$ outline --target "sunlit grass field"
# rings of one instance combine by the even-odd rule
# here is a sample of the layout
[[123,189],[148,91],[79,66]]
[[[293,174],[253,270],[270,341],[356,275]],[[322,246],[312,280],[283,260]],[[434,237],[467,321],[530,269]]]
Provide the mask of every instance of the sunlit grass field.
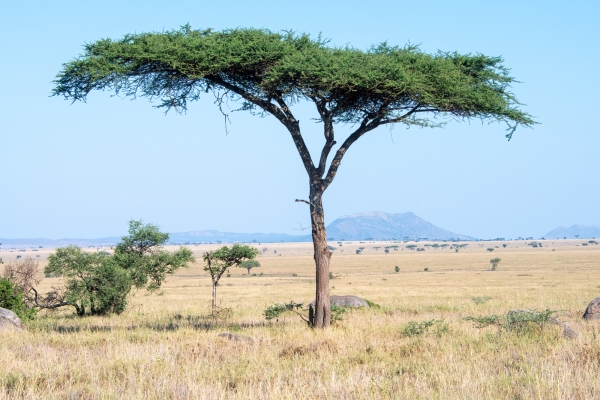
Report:
[[[238,267],[220,281],[217,294],[222,308],[231,308],[232,316],[214,325],[209,317],[211,283],[201,264],[201,252],[218,246],[191,246],[199,263],[172,276],[157,293],[134,292],[127,311],[119,316],[77,318],[69,308],[56,313],[40,313],[25,332],[0,332],[0,398],[89,399],[348,399],[379,398],[410,399],[600,399],[600,321],[584,321],[580,318],[588,302],[600,294],[600,246],[582,246],[583,241],[547,241],[535,249],[523,241],[473,242],[458,252],[448,249],[409,251],[403,243],[386,255],[383,248],[393,243],[333,243],[331,293],[356,295],[378,304],[380,308],[348,311],[330,330],[312,331],[299,317],[291,315],[267,322],[262,313],[271,304],[291,301],[308,303],[314,299],[314,268],[311,243],[255,245],[266,252],[258,258],[262,265],[250,273]],[[577,339],[562,338],[560,327],[551,325],[522,332],[502,331],[495,327],[477,328],[464,317],[506,313],[512,309],[557,310],[558,316],[581,334]],[[14,260],[17,255],[38,257],[43,267],[48,249],[23,252],[0,251],[5,262]],[[408,323],[438,320],[428,331],[419,335],[407,335]],[[226,332],[252,337],[254,341],[233,341],[217,335]],[[39,285],[43,290],[59,283],[58,278],[47,278]],[[497,271],[491,271],[490,258],[501,257]],[[366,247],[361,255],[354,254],[357,247]]]

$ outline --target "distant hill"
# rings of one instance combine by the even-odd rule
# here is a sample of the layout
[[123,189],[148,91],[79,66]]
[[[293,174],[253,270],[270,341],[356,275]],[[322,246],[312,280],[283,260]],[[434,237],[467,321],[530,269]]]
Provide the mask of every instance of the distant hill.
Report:
[[68,239],[70,238],[52,240],[54,239],[36,238],[10,239],[0,238],[0,242],[3,248],[10,247],[39,246],[56,248],[71,245],[76,245],[81,247],[92,246],[107,246],[115,244],[122,238],[119,237],[105,237],[107,238],[84,239]]
[[[432,240],[475,240],[475,238],[451,232],[435,226],[410,212],[399,214],[376,212],[364,212],[340,217],[331,223],[327,228],[327,237],[336,240],[394,240],[426,238]],[[303,242],[312,240],[311,235],[294,235],[270,233],[244,233],[222,232],[214,230],[195,231],[170,233],[169,242],[178,244],[193,243],[211,243],[220,242],[224,243],[243,242],[271,243],[276,242]],[[59,247],[72,244],[84,247],[89,246],[107,246],[116,244],[121,237],[107,237],[96,239],[59,239],[55,240],[39,238],[35,239],[0,239],[3,247],[23,247],[28,246]]]
[[572,239],[576,238],[577,234],[581,238],[600,238],[600,227],[594,226],[574,225],[570,227],[559,227],[553,230],[542,236],[543,237],[549,239],[559,238],[561,239],[565,237]]
[[[192,243],[213,243],[220,242],[224,243],[245,242],[292,242],[309,241],[313,239],[308,235],[299,236],[283,234],[244,233],[221,232],[214,230],[205,230],[203,231],[177,232],[169,234],[169,243],[179,244]],[[56,239],[56,240],[40,238],[28,239],[6,239],[0,238],[0,242],[3,248],[10,247],[21,247],[40,246],[53,248],[71,245],[76,245],[81,247],[94,246],[109,246],[114,245],[121,240],[121,237],[106,237],[108,238],[88,239]]]
[[422,219],[411,212],[394,214],[390,213],[376,212],[363,212],[340,217],[331,223],[327,228],[327,237],[336,240],[364,240],[368,239],[377,240],[386,240],[397,239],[395,240],[426,238],[432,240],[475,240],[475,238],[451,232],[438,227]]
[[289,242],[308,241],[312,239],[305,235],[301,236],[284,234],[268,233],[270,234],[258,233],[242,233],[222,232],[214,230],[204,230],[200,231],[195,231],[175,233],[171,233],[169,241],[172,243],[195,243],[218,242],[216,241],[225,242]]

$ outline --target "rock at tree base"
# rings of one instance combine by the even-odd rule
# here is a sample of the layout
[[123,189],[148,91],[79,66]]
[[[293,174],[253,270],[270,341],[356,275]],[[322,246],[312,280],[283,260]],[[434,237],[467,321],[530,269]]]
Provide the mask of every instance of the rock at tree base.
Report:
[[[330,304],[339,307],[353,307],[357,308],[359,307],[363,307],[370,308],[366,300],[356,296],[350,295],[339,296],[337,295],[330,295]],[[315,300],[308,305],[309,306],[315,307]]]
[[17,315],[11,311],[7,309],[0,307],[0,331],[13,330],[26,330],[23,324]]
[[563,337],[570,338],[570,339],[577,338],[579,335],[580,334],[568,325],[569,324],[563,323],[563,334],[562,332]]
[[248,343],[253,344],[255,343],[255,339],[251,337],[247,336],[239,335],[233,333],[225,332],[218,335],[219,337],[223,337],[233,341],[240,342],[244,342]]
[[585,319],[600,319],[600,296],[590,302],[584,313],[582,317]]

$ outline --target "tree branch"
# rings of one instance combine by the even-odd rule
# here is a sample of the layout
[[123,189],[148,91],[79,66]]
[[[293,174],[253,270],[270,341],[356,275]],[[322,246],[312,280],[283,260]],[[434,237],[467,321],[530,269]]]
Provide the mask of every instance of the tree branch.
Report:
[[72,305],[68,302],[64,301],[56,304],[48,305],[40,304],[38,301],[38,293],[36,289],[32,287],[29,290],[34,292],[34,302],[37,307],[48,309],[55,309],[59,307],[70,305]]
[[357,130],[354,131],[344,142],[337,151],[331,163],[327,174],[323,181],[325,189],[330,185],[334,178],[341,163],[341,161],[350,146],[363,135],[383,124],[383,120],[387,123],[399,122],[407,118],[418,110],[419,105],[413,107],[410,111],[399,117],[389,120],[383,119],[386,106],[388,105],[383,104],[375,115],[367,115]]
[[295,202],[301,202],[305,203],[309,205],[314,205],[314,204],[306,200],[300,199],[296,199]]
[[308,96],[315,104],[323,122],[324,126],[324,134],[326,142],[325,143],[322,150],[317,171],[319,178],[321,178],[325,172],[327,159],[333,147],[336,143],[334,138],[333,117],[332,118],[333,113],[328,110],[326,104],[326,100],[318,99],[314,96]]
[[273,115],[287,128],[290,133],[309,176],[312,175],[315,168],[311,157],[305,142],[301,134],[299,126],[299,121],[293,115],[291,111],[279,93],[275,93],[273,97],[279,105],[279,107],[271,102],[260,98],[251,94],[235,85],[228,82],[217,76],[207,76],[206,79],[229,90]]

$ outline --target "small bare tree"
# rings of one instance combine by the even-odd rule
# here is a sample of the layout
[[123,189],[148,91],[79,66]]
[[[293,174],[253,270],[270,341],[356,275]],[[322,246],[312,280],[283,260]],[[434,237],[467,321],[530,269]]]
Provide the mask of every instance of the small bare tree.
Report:
[[492,266],[491,270],[494,271],[495,271],[497,267],[501,260],[501,259],[497,257],[495,258],[490,260],[490,263]]
[[10,280],[13,284],[21,290],[24,296],[25,306],[31,309],[35,307],[49,309],[55,309],[69,304],[65,301],[64,290],[55,288],[45,295],[40,297],[35,287],[41,282],[39,267],[39,261],[29,257],[8,263],[4,271],[3,277]]

